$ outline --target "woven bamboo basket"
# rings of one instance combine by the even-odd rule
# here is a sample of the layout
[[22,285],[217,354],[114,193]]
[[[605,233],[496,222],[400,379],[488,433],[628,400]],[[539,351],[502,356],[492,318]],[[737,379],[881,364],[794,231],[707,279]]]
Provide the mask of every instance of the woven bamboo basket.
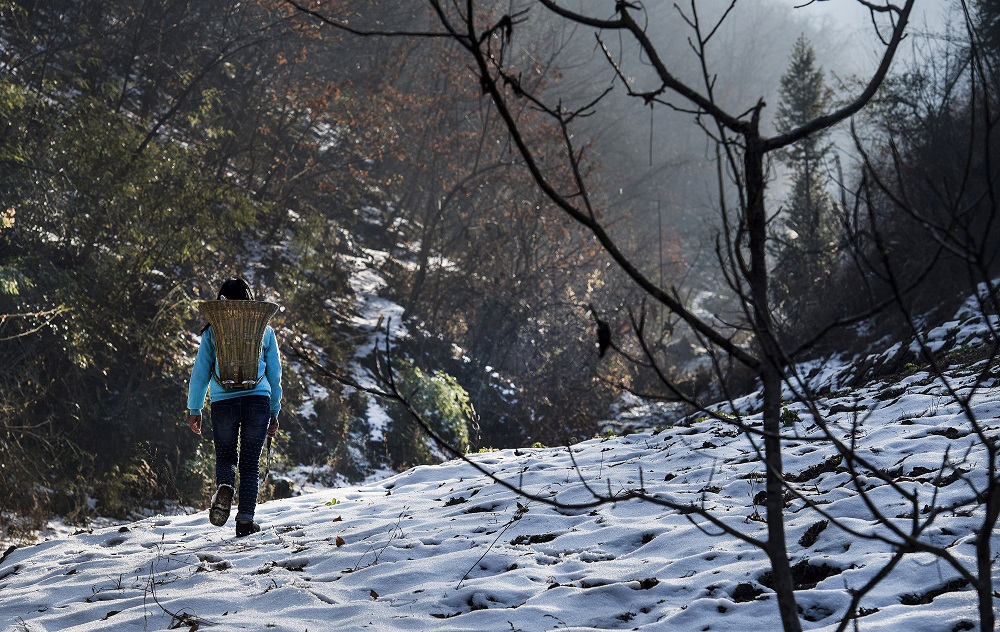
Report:
[[252,389],[260,380],[258,371],[265,329],[269,321],[278,312],[278,304],[260,301],[219,300],[199,302],[198,308],[211,324],[216,344],[215,378],[226,389]]

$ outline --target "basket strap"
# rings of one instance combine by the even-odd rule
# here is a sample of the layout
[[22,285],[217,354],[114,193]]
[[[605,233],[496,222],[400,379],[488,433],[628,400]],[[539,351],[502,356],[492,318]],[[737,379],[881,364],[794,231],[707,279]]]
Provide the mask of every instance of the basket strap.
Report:
[[[214,359],[213,359],[210,373],[223,388],[227,388],[216,370],[217,365]],[[265,377],[266,373],[259,376],[252,386],[242,386],[237,389],[229,389],[232,390],[249,390],[256,387],[263,379]]]

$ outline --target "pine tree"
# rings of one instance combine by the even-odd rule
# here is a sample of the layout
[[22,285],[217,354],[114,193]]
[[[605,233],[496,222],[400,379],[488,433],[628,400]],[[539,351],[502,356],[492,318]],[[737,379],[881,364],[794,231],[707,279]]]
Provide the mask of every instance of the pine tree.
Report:
[[[776,236],[775,297],[784,314],[800,312],[817,286],[828,277],[834,264],[839,234],[839,228],[832,199],[827,190],[830,183],[829,160],[832,149],[827,132],[809,135],[779,154],[779,158],[790,171],[790,190],[781,219],[781,228]],[[777,132],[786,133],[828,110],[832,92],[825,86],[823,70],[817,66],[813,48],[803,34],[795,43],[788,69],[782,77],[779,92],[781,98],[776,119]]]

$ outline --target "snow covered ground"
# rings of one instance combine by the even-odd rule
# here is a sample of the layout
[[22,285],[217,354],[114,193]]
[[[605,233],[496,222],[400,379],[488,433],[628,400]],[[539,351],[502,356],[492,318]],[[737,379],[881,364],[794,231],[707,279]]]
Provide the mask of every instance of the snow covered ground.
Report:
[[[579,629],[702,630],[780,629],[776,599],[766,584],[767,560],[762,552],[691,515],[639,499],[567,511],[518,496],[462,461],[420,467],[371,485],[320,491],[259,506],[262,533],[237,540],[232,526],[212,528],[205,513],[146,519],[126,526],[99,529],[14,550],[0,564],[0,624],[3,630],[192,629],[247,630],[522,630]],[[516,450],[473,455],[473,462],[533,494],[567,503],[588,503],[592,495],[640,488],[660,499],[710,509],[726,524],[753,537],[764,538],[763,507],[753,502],[763,487],[761,462],[746,436],[722,421],[707,420],[654,432],[589,441],[567,448]],[[985,450],[939,382],[918,371],[896,386],[880,384],[819,402],[843,437],[854,434],[864,455],[904,490],[920,490],[919,514],[928,515],[925,505],[941,511],[920,537],[948,551],[960,565],[975,570],[974,531],[982,518],[979,506],[968,502],[984,479]],[[805,629],[834,630],[856,589],[878,572],[892,555],[892,545],[846,533],[833,520],[862,534],[887,534],[886,525],[873,518],[847,473],[830,459],[832,452],[809,417],[804,414],[787,426],[785,473],[799,491],[828,513],[829,523],[801,500],[791,500],[786,513],[791,562],[813,571],[797,594]],[[975,594],[952,567],[929,553],[909,554],[884,581],[861,601],[860,630],[964,630],[977,619]],[[872,476],[864,483],[892,524],[907,530],[913,525],[913,507],[881,479]],[[990,434],[1000,427],[1000,388],[993,386],[977,394],[972,406]],[[953,378],[960,385],[972,379],[968,373]],[[936,476],[946,462],[944,481]]]
[[[206,513],[152,517],[122,526],[96,528],[0,553],[0,631],[213,629],[224,630],[567,630],[777,630],[780,624],[766,557],[759,548],[709,523],[698,511],[707,511],[728,528],[764,541],[763,468],[754,440],[725,418],[736,409],[751,428],[761,425],[756,395],[719,407],[719,419],[701,417],[662,429],[587,441],[568,448],[505,450],[415,469],[365,485],[321,490],[258,506],[263,532],[237,540],[232,521],[223,529],[209,525]],[[984,517],[978,497],[985,484],[989,456],[982,441],[1000,434],[1000,381],[985,360],[951,369],[948,384],[970,402],[963,411],[944,383],[911,363],[896,380],[846,388],[872,366],[890,366],[904,345],[898,345],[863,363],[833,361],[803,368],[812,384],[828,394],[816,404],[831,433],[827,437],[803,404],[790,403],[783,428],[785,477],[797,495],[786,494],[787,543],[799,586],[796,595],[805,629],[831,631],[842,621],[853,594],[891,562],[899,533],[912,533],[928,551],[907,554],[859,603],[860,616],[849,629],[920,632],[978,629],[976,594],[967,579],[976,572],[976,533]],[[969,304],[951,321],[928,332],[933,350],[966,352],[989,336],[989,327]],[[637,400],[618,413],[620,426],[661,426],[665,410]],[[829,438],[854,443],[868,470],[853,479]],[[652,499],[597,503],[594,495],[619,496],[639,490]],[[358,313],[368,323],[392,306],[373,303]],[[495,479],[520,487],[528,496],[515,493]],[[993,557],[1000,545],[994,533]]]

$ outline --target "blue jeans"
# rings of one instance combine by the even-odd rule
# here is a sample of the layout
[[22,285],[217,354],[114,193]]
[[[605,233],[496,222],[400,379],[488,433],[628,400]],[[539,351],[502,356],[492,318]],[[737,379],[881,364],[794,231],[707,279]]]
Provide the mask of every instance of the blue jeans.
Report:
[[269,397],[260,395],[252,395],[214,402],[211,406],[212,431],[216,456],[216,485],[229,485],[235,487],[236,472],[239,470],[238,509],[236,520],[253,520],[258,494],[259,461],[266,436],[270,416]]

